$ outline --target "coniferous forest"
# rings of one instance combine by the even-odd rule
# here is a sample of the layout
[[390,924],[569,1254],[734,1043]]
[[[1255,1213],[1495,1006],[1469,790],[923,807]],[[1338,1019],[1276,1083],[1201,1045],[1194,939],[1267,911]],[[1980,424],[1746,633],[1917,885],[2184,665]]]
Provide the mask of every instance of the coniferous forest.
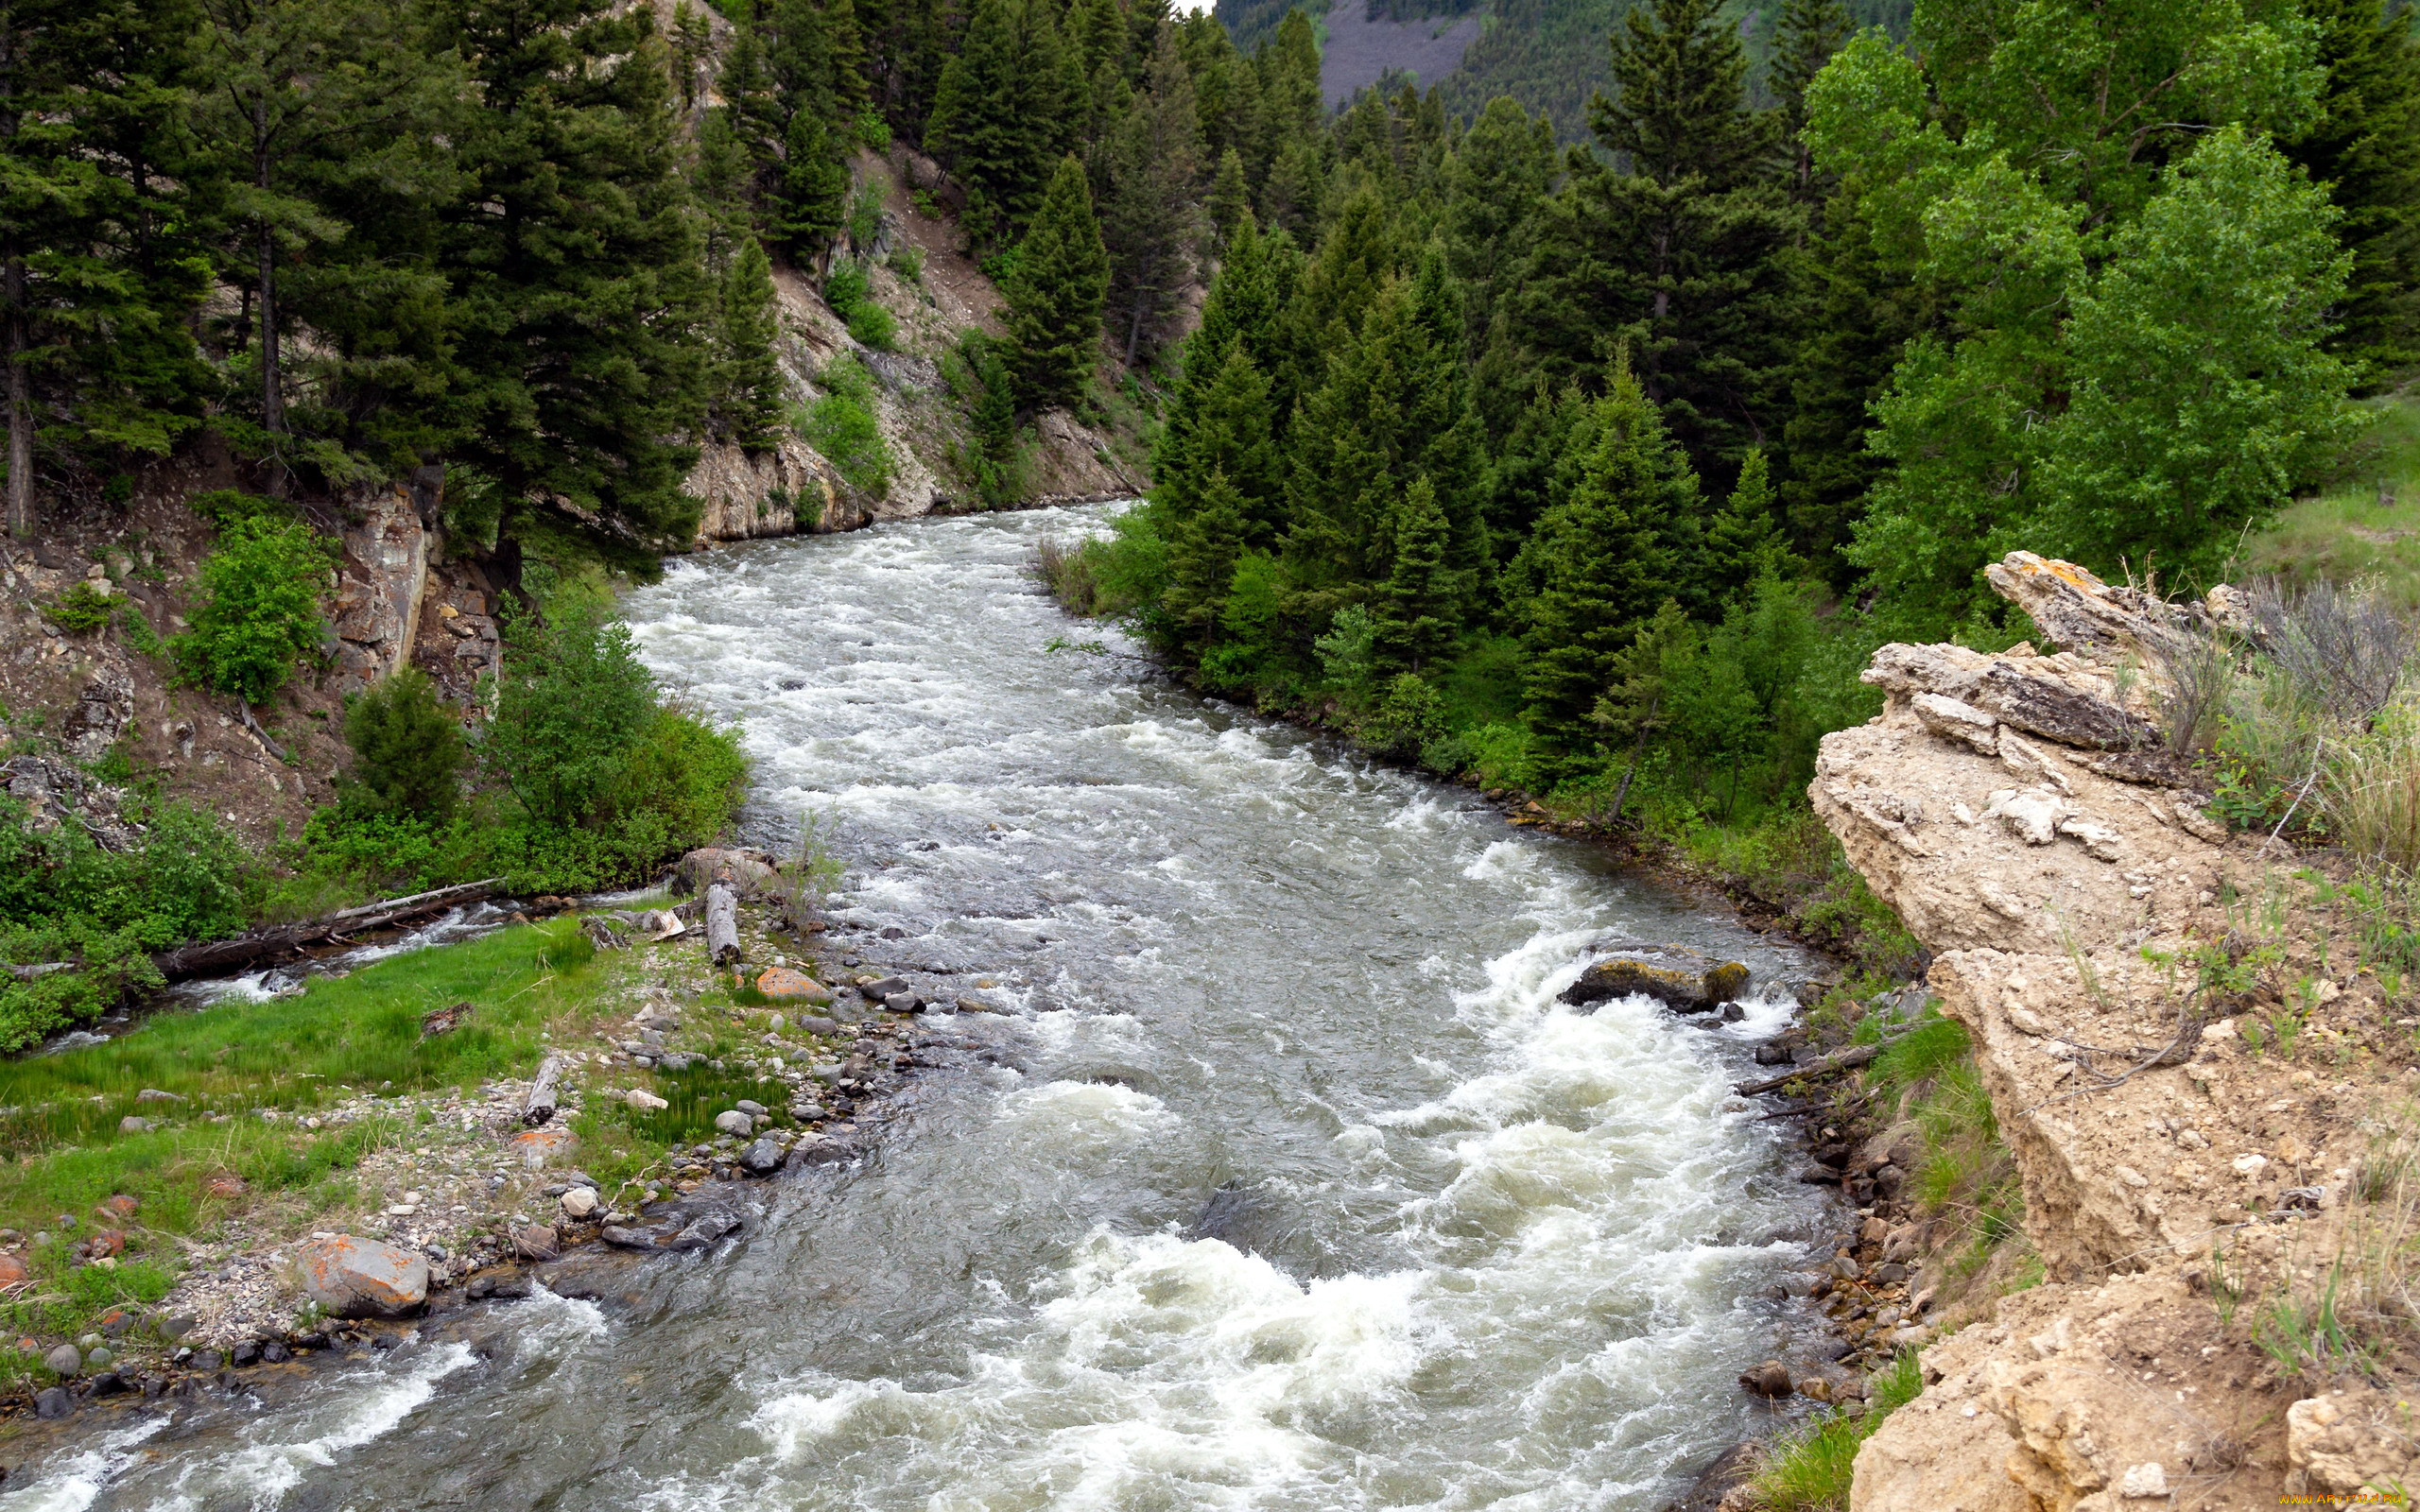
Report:
[[1158,415],[1151,498],[1058,572],[1070,597],[1122,616],[1204,690],[1329,721],[1401,759],[1689,825],[1789,804],[1821,734],[1871,710],[1854,672],[1884,639],[2021,636],[1978,575],[2017,547],[2181,589],[2217,580],[2290,499],[2323,483],[2420,353],[2420,62],[2408,7],[2377,0],[1921,6],[1864,30],[1844,0],[1789,0],[1752,40],[1715,0],[1641,0],[1586,45],[1604,71],[1575,143],[1549,107],[1406,87],[1323,108],[1317,27],[1301,10],[1221,22],[1149,0],[729,0],[627,9],[596,0],[10,0],[0,14],[0,338],[6,349],[9,526],[122,501],[135,473],[211,437],[281,497],[441,463],[475,535],[553,534],[639,572],[688,537],[699,507],[681,485],[703,441],[770,447],[786,427],[773,270],[801,269],[873,347],[888,317],[865,297],[860,154],[910,145],[943,170],[962,240],[1000,291],[1001,335],[968,334],[959,364],[980,479],[1003,477],[1036,415],[1124,393]]

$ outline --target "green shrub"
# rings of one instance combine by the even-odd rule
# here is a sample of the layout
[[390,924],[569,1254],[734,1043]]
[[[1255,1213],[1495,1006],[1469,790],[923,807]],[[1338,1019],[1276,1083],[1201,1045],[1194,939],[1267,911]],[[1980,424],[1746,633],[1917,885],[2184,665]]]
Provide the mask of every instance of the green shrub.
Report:
[[171,644],[187,676],[206,687],[261,705],[285,684],[298,658],[320,645],[323,626],[319,608],[334,552],[333,545],[301,522],[260,515],[233,519],[222,528],[216,547],[202,562],[199,575],[200,601],[190,615],[191,629]]
[[910,244],[902,243],[891,251],[887,261],[896,274],[909,284],[920,284],[924,278],[925,259],[923,249]]
[[881,497],[887,490],[894,464],[875,417],[873,378],[854,357],[844,355],[828,364],[820,378],[827,392],[805,410],[795,424],[802,439],[831,462],[853,490],[871,497]]
[[861,108],[855,126],[856,135],[861,144],[878,155],[887,153],[891,143],[892,133],[890,125],[878,110],[870,104]]
[[112,595],[89,581],[78,581],[41,610],[43,617],[60,629],[71,633],[84,633],[99,628],[108,623],[116,605]]
[[656,684],[637,659],[627,627],[592,612],[569,612],[548,625],[523,618],[509,627],[509,671],[483,745],[483,761],[506,784],[534,820],[545,825],[571,826],[587,820],[621,776],[625,760],[655,715]]
[[851,198],[846,222],[847,231],[855,246],[861,249],[870,249],[877,234],[883,205],[883,191],[877,182],[868,180],[857,185]]
[[846,324],[852,337],[865,346],[878,350],[890,350],[895,339],[895,323],[890,312],[873,298],[870,275],[862,265],[852,259],[841,258],[825,280],[824,300]]
[[442,819],[451,814],[459,796],[458,775],[464,757],[461,729],[439,703],[433,682],[417,668],[406,666],[347,701],[343,730],[355,758],[353,775],[357,804],[371,811],[412,814]]

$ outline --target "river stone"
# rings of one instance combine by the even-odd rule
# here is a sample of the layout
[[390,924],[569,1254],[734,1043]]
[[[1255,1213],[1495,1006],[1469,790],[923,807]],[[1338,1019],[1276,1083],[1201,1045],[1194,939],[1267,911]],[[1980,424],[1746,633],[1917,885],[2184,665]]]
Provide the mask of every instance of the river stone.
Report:
[[597,1193],[588,1186],[574,1186],[562,1194],[559,1200],[562,1211],[568,1216],[575,1219],[586,1218],[598,1208]]
[[860,984],[859,991],[869,1002],[878,1002],[893,994],[908,991],[910,986],[904,978],[892,974],[869,983]]
[[43,1419],[60,1419],[70,1416],[73,1411],[73,1399],[67,1391],[58,1386],[50,1386],[36,1394],[35,1406],[37,1418]]
[[552,1226],[532,1225],[516,1228],[513,1232],[514,1249],[522,1258],[533,1261],[544,1261],[555,1259],[561,1252],[560,1235]]
[[1796,1388],[1789,1368],[1779,1361],[1769,1360],[1737,1376],[1740,1385],[1752,1394],[1768,1399],[1777,1399],[1790,1396]]
[[742,1099],[735,1103],[735,1108],[739,1111],[748,1114],[752,1118],[766,1114],[769,1110],[766,1107],[752,1100]]
[[838,1023],[834,1020],[819,1016],[801,1016],[793,1025],[800,1034],[828,1038],[838,1035]]
[[304,1294],[333,1315],[352,1317],[395,1317],[414,1311],[425,1301],[429,1283],[429,1265],[426,1257],[389,1245],[350,1234],[304,1246],[301,1255],[301,1271]]
[[715,1120],[715,1126],[718,1131],[737,1137],[746,1136],[753,1132],[753,1120],[752,1115],[734,1108],[717,1114]]
[[768,1176],[780,1169],[786,1153],[772,1139],[758,1139],[747,1146],[739,1155],[738,1161],[743,1169],[754,1176]]
[[688,1251],[705,1248],[742,1226],[737,1216],[723,1212],[709,1212],[698,1216],[665,1243],[665,1247],[679,1251]]
[[773,967],[759,975],[755,984],[757,991],[767,998],[776,1002],[828,1002],[831,995],[822,986],[801,972],[786,967]]
[[652,1249],[659,1246],[661,1240],[659,1233],[650,1229],[639,1229],[617,1225],[607,1225],[600,1229],[599,1238],[608,1245],[618,1247],[637,1249]]
[[660,1111],[669,1107],[667,1101],[643,1089],[631,1089],[625,1097],[626,1106],[632,1110],[642,1112]]
[[81,1352],[73,1344],[61,1344],[48,1351],[43,1358],[44,1366],[58,1376],[72,1377],[79,1373],[82,1366]]
[[1677,946],[1658,946],[1626,952],[1590,966],[1562,995],[1562,1002],[1585,1007],[1633,994],[1648,996],[1681,1013],[1705,1012],[1744,996],[1749,987],[1749,971],[1742,963],[1719,961],[1694,949]]

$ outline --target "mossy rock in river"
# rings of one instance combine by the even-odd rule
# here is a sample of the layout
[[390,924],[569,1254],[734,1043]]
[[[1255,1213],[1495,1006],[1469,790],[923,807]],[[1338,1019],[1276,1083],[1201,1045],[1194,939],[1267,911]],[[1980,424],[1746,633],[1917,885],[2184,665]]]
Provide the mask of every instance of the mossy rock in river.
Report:
[[1628,951],[1590,966],[1561,997],[1567,1004],[1589,1006],[1632,994],[1646,995],[1683,1014],[1705,1012],[1746,996],[1751,975],[1745,964],[1720,961],[1688,947],[1660,946]]

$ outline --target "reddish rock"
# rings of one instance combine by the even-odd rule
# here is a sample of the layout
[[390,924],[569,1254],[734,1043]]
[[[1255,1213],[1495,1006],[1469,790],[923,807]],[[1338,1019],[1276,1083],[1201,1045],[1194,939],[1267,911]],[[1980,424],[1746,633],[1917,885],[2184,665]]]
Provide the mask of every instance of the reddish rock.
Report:
[[122,1221],[132,1219],[140,1210],[137,1198],[128,1194],[118,1194],[105,1199],[98,1205],[101,1211]]
[[515,1249],[521,1258],[532,1261],[545,1261],[557,1258],[561,1251],[560,1238],[556,1229],[549,1226],[533,1225],[517,1228],[513,1232]]
[[308,1297],[335,1315],[352,1317],[395,1317],[416,1311],[426,1299],[430,1269],[425,1257],[379,1242],[348,1234],[304,1246],[299,1257],[302,1287]]
[[557,1122],[521,1133],[512,1140],[511,1147],[529,1170],[540,1169],[556,1158],[568,1156],[577,1145],[577,1138],[566,1123]]
[[205,1194],[218,1198],[233,1198],[246,1194],[249,1186],[241,1177],[232,1174],[223,1173],[213,1177],[205,1183]]
[[12,1287],[23,1283],[29,1278],[27,1268],[20,1258],[11,1254],[0,1253],[0,1287]]
[[768,999],[778,1002],[828,1002],[831,994],[825,988],[799,971],[784,967],[773,967],[757,977],[755,985],[757,991]]
[[123,1255],[127,1246],[127,1236],[122,1230],[103,1229],[95,1232],[90,1241],[89,1256],[94,1259]]

